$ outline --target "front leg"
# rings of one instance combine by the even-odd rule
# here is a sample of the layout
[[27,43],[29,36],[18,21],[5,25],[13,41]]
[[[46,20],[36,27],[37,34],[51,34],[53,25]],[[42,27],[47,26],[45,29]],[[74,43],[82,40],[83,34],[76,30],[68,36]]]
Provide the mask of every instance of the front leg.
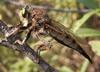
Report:
[[27,43],[27,41],[30,37],[32,30],[31,28],[31,30],[27,30],[26,35],[22,41],[18,40],[15,41],[15,43],[20,43],[18,44],[23,45],[26,41]]
[[22,32],[28,28],[26,27],[24,27],[20,24],[18,24],[18,25],[10,27],[9,26],[9,30],[5,33],[5,36],[6,38],[11,36],[12,35],[18,34]]
[[5,36],[7,38],[11,36],[12,35],[19,33],[21,25],[17,25],[15,26],[9,27],[8,31],[6,31]]

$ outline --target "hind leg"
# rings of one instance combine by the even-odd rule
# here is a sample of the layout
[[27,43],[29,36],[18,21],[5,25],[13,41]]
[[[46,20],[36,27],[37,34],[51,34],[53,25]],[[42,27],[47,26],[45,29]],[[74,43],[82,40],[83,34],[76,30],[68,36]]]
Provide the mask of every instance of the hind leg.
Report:
[[51,40],[50,41],[40,40],[42,43],[43,44],[39,44],[36,48],[36,52],[40,55],[40,53],[41,51],[50,50],[52,46],[51,42],[50,44]]

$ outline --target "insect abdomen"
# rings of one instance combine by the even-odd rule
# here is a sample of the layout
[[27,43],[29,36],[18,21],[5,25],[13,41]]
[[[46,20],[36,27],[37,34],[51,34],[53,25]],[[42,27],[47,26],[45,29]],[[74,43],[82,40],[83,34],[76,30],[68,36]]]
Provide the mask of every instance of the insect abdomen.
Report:
[[92,61],[88,55],[81,47],[76,41],[77,40],[75,40],[69,35],[65,33],[60,34],[60,33],[52,30],[51,29],[49,34],[55,39],[55,40],[64,45],[77,51],[85,57],[91,62],[92,62]]

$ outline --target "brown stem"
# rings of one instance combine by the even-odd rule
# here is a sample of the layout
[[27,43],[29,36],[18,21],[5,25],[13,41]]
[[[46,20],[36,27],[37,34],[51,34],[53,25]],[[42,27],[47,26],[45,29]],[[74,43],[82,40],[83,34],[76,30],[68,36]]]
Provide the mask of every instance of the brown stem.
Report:
[[[42,69],[46,72],[59,72],[51,66],[40,57],[35,51],[31,48],[30,47],[27,43],[25,43],[22,45],[18,44],[14,44],[14,42],[18,39],[20,39],[19,35],[17,34],[14,35],[12,35],[5,40],[1,40],[0,43],[2,45],[7,47],[8,48],[9,48],[19,51],[24,55],[28,57],[34,62],[38,64],[40,66],[41,66]],[[3,34],[7,34],[5,33],[7,32],[11,29],[9,28],[8,27],[4,22],[0,20],[0,30]],[[37,57],[39,61],[38,62],[36,61],[37,59]],[[12,27],[12,29],[13,29],[13,28]]]

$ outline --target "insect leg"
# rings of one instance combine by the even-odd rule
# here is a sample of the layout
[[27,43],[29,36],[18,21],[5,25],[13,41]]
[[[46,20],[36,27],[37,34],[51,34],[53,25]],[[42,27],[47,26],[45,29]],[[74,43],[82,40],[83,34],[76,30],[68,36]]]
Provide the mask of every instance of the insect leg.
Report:
[[52,39],[51,39],[48,41],[42,40],[42,44],[41,44],[36,48],[36,52],[40,55],[40,53],[41,51],[50,50],[52,46],[52,44],[50,43]]
[[28,32],[24,38],[22,42],[23,43],[28,42],[26,41],[30,38],[32,30],[28,31]]
[[18,43],[22,45],[26,42],[27,42],[27,41],[30,37],[32,29],[31,30],[27,30],[27,31],[26,35],[22,41],[18,40],[15,41],[15,43]]

